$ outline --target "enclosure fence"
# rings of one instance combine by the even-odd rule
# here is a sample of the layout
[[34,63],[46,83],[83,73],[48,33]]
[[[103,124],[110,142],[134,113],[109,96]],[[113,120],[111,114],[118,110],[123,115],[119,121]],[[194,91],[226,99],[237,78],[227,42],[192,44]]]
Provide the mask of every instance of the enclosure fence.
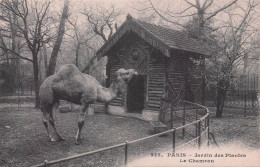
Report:
[[[258,115],[259,110],[259,106],[257,98],[257,96],[259,92],[259,78],[258,74],[249,74],[247,75],[243,75],[239,77],[238,76],[238,81],[229,88],[225,100],[224,108],[228,109],[230,114],[231,113],[247,116],[247,115],[251,116]],[[205,94],[206,96],[205,105],[211,107],[215,107],[217,102],[217,88],[214,86],[208,86]]]
[[[138,143],[145,144],[141,142],[147,141],[152,139],[156,139],[165,135],[169,135],[170,139],[167,144],[167,150],[171,150],[172,153],[175,153],[175,151],[192,145],[199,149],[204,146],[209,146],[209,112],[208,108],[198,104],[186,101],[182,101],[180,105],[176,106],[169,104],[168,109],[170,109],[170,119],[166,114],[166,116],[171,122],[170,129],[162,132],[151,135],[146,137],[131,141],[127,141],[123,143],[112,146],[107,147],[92,151],[71,156],[64,158],[53,160],[49,160],[51,161],[46,160],[42,163],[32,166],[35,167],[41,167],[55,165],[60,165],[65,162],[72,161],[72,160],[89,156],[103,152],[108,151],[119,148],[123,149],[120,155],[122,156],[122,162],[121,166],[123,165],[127,166],[129,159],[132,155],[129,154],[130,150],[129,147]],[[175,118],[179,118],[181,121],[182,126],[175,127],[179,125],[173,122]],[[134,149],[133,152],[140,152],[143,150]],[[191,134],[191,131],[195,132],[195,134]],[[189,136],[188,140],[185,136]],[[181,117],[178,115],[181,114]]]

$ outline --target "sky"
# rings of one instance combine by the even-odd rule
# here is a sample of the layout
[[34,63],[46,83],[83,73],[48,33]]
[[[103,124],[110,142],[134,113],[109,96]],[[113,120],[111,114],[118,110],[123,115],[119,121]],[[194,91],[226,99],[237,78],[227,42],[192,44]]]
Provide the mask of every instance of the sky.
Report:
[[[80,13],[85,10],[83,9],[90,6],[96,6],[94,5],[99,4],[102,6],[108,6],[113,5],[117,9],[121,11],[122,15],[119,19],[118,22],[119,25],[125,20],[128,13],[132,15],[133,17],[137,18],[139,17],[138,12],[133,8],[137,8],[141,9],[145,7],[143,1],[147,1],[145,0],[69,0],[70,4],[70,10],[72,14],[76,15],[80,18],[85,19],[85,17]],[[168,8],[172,10],[171,11],[175,12],[179,12],[187,8],[188,4],[183,0],[153,0],[151,1],[155,4],[156,8],[164,10]],[[64,0],[53,0],[52,6],[52,10],[53,10],[60,13],[63,6]],[[221,7],[229,2],[234,1],[232,0],[215,0],[215,5],[213,8]],[[245,6],[247,1],[248,0],[238,0],[238,2],[241,6]],[[259,14],[260,12],[260,5],[258,5],[257,9],[256,9]],[[185,18],[180,18],[179,21],[182,22],[186,21]],[[190,10],[185,14],[191,14],[192,10]],[[218,14],[216,18],[220,18],[222,16]],[[189,0],[190,2],[195,3],[195,0]],[[260,3],[260,0],[254,0],[259,3]],[[202,2],[205,0],[199,0]],[[260,24],[258,26],[260,29]]]

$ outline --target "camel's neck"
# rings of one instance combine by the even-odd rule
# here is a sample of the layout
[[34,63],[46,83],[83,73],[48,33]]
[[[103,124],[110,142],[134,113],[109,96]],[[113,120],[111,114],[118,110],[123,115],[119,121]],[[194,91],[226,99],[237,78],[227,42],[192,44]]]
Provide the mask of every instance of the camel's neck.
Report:
[[107,88],[101,87],[98,91],[98,99],[96,99],[100,102],[109,102],[116,98],[116,97],[120,95],[120,94],[126,86],[125,83],[116,81],[117,82],[113,82],[109,88]]

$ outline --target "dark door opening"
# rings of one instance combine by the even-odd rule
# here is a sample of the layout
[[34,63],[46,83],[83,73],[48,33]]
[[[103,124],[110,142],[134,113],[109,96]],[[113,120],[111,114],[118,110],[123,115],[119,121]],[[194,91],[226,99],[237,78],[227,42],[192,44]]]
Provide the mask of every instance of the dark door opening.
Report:
[[145,81],[146,77],[143,75],[137,75],[139,76],[134,76],[128,84],[127,95],[127,108],[128,112],[137,113],[141,113],[144,108],[144,101],[145,95],[144,97],[145,89]]

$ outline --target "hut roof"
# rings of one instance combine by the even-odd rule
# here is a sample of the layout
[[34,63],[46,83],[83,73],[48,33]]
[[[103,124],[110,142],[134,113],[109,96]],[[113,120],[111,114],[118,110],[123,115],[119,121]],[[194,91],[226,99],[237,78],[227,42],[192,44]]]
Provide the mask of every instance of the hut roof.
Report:
[[109,51],[112,46],[127,32],[132,31],[154,47],[161,51],[164,55],[169,56],[170,56],[170,50],[174,49],[179,50],[186,51],[198,54],[207,56],[209,54],[205,47],[203,47],[202,43],[199,41],[193,38],[188,36],[188,34],[182,31],[175,30],[152,24],[142,21],[134,19],[132,16],[128,15],[126,20],[119,28],[111,37],[97,52],[97,55],[100,59],[100,57],[105,55],[107,51]]

